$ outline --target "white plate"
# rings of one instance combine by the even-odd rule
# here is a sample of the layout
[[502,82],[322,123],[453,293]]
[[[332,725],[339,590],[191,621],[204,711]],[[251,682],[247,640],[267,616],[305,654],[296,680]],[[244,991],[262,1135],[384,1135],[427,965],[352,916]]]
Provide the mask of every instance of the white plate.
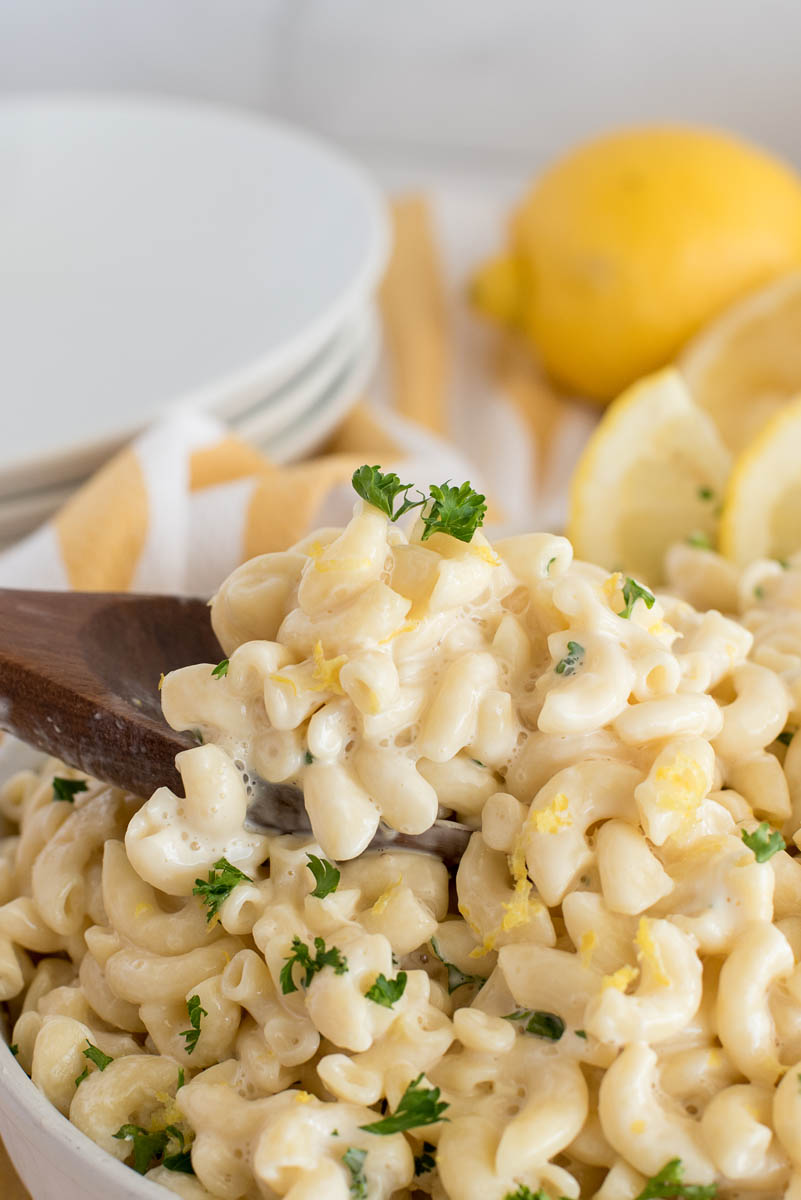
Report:
[[380,335],[377,320],[373,317],[373,324],[363,349],[322,396],[288,428],[262,442],[255,431],[250,436],[272,462],[281,464],[297,460],[320,446],[364,393],[376,365],[380,347]]
[[375,320],[371,309],[365,308],[339,334],[325,355],[318,356],[313,363],[262,402],[231,418],[232,430],[242,436],[248,436],[248,431],[255,422],[262,439],[280,432],[297,421],[304,411],[317,401],[340,376],[344,368],[358,356],[365,347],[368,337],[374,336]]
[[0,103],[0,324],[3,334],[0,380],[4,409],[0,470],[5,490],[81,477],[102,455],[152,419],[171,401],[190,399],[214,411],[256,403],[299,368],[369,296],[387,259],[388,227],[382,198],[363,172],[335,150],[279,124],[233,110],[170,100],[100,96],[48,96]]

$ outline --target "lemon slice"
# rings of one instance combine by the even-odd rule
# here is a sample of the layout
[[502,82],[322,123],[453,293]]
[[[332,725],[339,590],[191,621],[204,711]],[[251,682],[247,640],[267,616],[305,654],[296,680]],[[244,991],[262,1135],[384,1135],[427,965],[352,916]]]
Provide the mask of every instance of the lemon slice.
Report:
[[797,398],[775,415],[749,447],[736,459],[725,495],[719,533],[719,548],[726,557],[743,566],[761,557],[784,558],[801,549],[801,399]]
[[709,413],[726,445],[736,454],[744,449],[776,411],[801,390],[801,273],[794,273],[738,303],[699,334],[686,348],[678,362],[695,402]]
[[695,405],[681,376],[675,369],[666,369],[629,387],[606,411],[584,451],[571,484],[569,531],[577,556],[657,584],[663,579],[663,556],[670,545],[689,536],[706,545],[715,543],[718,510],[732,461],[709,417]]

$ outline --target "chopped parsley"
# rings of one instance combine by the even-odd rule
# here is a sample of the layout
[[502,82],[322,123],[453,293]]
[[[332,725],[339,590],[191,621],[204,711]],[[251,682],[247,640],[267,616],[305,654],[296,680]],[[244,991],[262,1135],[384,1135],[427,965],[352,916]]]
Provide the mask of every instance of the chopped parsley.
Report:
[[16,1058],[19,1053],[19,1047],[16,1043],[14,1044],[10,1044],[8,1048],[12,1056]]
[[185,1073],[183,1067],[179,1067],[178,1071],[177,1090],[183,1087],[185,1083]]
[[715,491],[711,488],[707,486],[699,486],[697,494],[700,500],[709,501],[715,499]]
[[753,593],[756,599],[760,600],[764,599],[765,595],[765,591],[763,585],[758,585],[753,588]]
[[638,599],[642,599],[649,611],[655,603],[655,596],[646,588],[637,583],[633,578],[627,577],[622,588],[625,607],[618,615],[623,618],[630,619],[635,604]]
[[312,854],[307,853],[308,867],[314,877],[316,887],[312,890],[311,895],[317,898],[324,898],[336,890],[340,881],[341,873],[333,864]]
[[667,1162],[656,1175],[650,1178],[636,1200],[696,1200],[712,1200],[717,1194],[717,1184],[703,1185],[683,1184],[684,1169],[680,1158],[676,1158]]
[[54,777],[52,785],[54,801],[63,801],[74,803],[74,798],[76,794],[88,790],[88,784],[83,780],[74,780],[61,777]]
[[354,1200],[368,1200],[368,1188],[366,1175],[364,1171],[364,1164],[367,1154],[366,1150],[350,1146],[342,1157],[342,1162],[350,1173],[351,1179],[349,1187],[350,1195]]
[[468,984],[477,984],[482,987],[486,981],[486,977],[464,973],[454,964],[445,960],[441,953],[436,939],[432,937],[430,941],[434,955],[442,964],[446,968],[448,977],[447,989],[449,994],[461,987]]
[[[139,1174],[146,1174],[154,1160],[169,1170],[185,1173],[193,1173],[190,1151],[185,1148],[185,1139],[183,1133],[174,1125],[170,1125],[163,1129],[150,1132],[139,1126],[132,1124],[125,1124],[113,1135],[114,1139],[131,1141],[134,1155],[133,1167]],[[177,1143],[177,1149],[169,1155],[164,1155],[171,1142]]]
[[383,473],[378,466],[363,465],[354,472],[352,482],[354,489],[361,498],[384,513],[391,521],[395,521],[407,512],[420,507],[424,528],[421,540],[426,541],[434,532],[442,532],[464,542],[470,542],[475,531],[483,522],[486,511],[485,497],[473,489],[469,482],[453,487],[448,480],[440,485],[430,484],[428,497],[417,490],[420,499],[412,500],[407,496],[413,484],[403,484],[395,473]]
[[191,894],[200,896],[203,902],[208,908],[206,919],[209,923],[217,915],[222,905],[237,885],[242,882],[252,882],[252,879],[230,863],[223,857],[218,860],[209,872],[208,881],[197,878]]
[[786,844],[781,834],[777,830],[772,830],[768,822],[764,821],[751,833],[742,830],[742,839],[746,846],[753,851],[757,863],[763,863],[769,860],[776,853],[785,849]]
[[191,1028],[181,1032],[179,1036],[185,1038],[185,1049],[187,1054],[191,1054],[196,1047],[200,1034],[201,1017],[209,1014],[202,1008],[199,996],[195,993],[187,1002],[187,1009]]
[[587,1034],[585,1030],[581,1029],[575,1030],[575,1035],[587,1041]]
[[696,530],[689,534],[685,540],[687,544],[694,548],[706,550],[712,549],[712,543],[708,535],[704,531]]
[[214,668],[211,673],[212,677],[217,678],[222,678],[228,674],[229,664],[230,660],[228,658],[224,658]]
[[547,575],[549,575],[551,566],[556,560],[558,556],[553,556],[547,561],[545,573]]
[[204,738],[202,732],[197,728],[193,728],[190,732],[193,739],[197,745],[204,745]]
[[512,1021],[519,1021],[523,1023],[524,1032],[552,1041],[558,1041],[562,1036],[566,1028],[565,1023],[558,1015],[549,1012],[526,1010],[519,1010],[507,1015],[503,1018]]
[[449,1106],[446,1102],[440,1100],[440,1089],[436,1087],[419,1086],[424,1074],[420,1073],[407,1087],[393,1114],[373,1123],[359,1127],[364,1131],[384,1136],[448,1120],[442,1115]]
[[786,729],[777,736],[776,740],[782,744],[789,747],[795,734],[796,730]]
[[503,1200],[549,1200],[548,1196],[542,1189],[538,1189],[537,1192],[532,1192],[530,1188],[525,1184],[521,1184],[514,1192],[507,1193]]
[[581,664],[585,653],[584,647],[575,641],[568,641],[567,646],[567,654],[556,664],[555,669],[556,674],[568,676],[573,675]]
[[305,765],[311,765],[314,761],[314,757],[307,748],[304,755],[304,761]]
[[434,1154],[435,1146],[427,1141],[423,1141],[422,1154],[414,1156],[414,1171],[416,1177],[430,1172],[436,1167],[436,1160]]
[[379,974],[374,984],[364,993],[367,998],[382,1006],[391,1009],[396,1001],[400,999],[404,993],[407,981],[407,975],[406,971],[400,971],[395,979],[387,979],[383,973]]
[[[106,1054],[87,1039],[87,1049],[83,1051],[83,1056],[95,1064],[101,1072],[113,1061],[113,1057]],[[75,1085],[77,1088],[89,1074],[88,1062],[83,1071],[75,1080]]]
[[326,948],[324,939],[320,936],[313,938],[316,954],[313,959],[309,947],[296,935],[292,941],[292,953],[285,960],[285,964],[280,973],[280,983],[283,994],[290,994],[298,990],[293,978],[293,968],[297,965],[305,970],[305,975],[302,986],[307,989],[315,975],[330,965],[338,976],[348,972],[347,960],[337,947]]

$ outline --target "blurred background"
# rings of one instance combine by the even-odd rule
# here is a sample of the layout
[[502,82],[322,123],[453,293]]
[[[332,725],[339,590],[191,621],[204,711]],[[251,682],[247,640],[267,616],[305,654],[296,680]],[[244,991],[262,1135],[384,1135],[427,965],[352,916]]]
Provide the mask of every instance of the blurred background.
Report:
[[5,0],[0,7],[0,90],[82,89],[145,90],[246,106],[317,130],[351,149],[391,183],[412,184],[449,169],[484,176],[527,178],[533,168],[578,139],[617,124],[658,119],[683,119],[728,127],[798,161],[801,157],[798,56],[801,39],[801,7],[793,0],[607,0],[602,4],[570,0],[299,0]]

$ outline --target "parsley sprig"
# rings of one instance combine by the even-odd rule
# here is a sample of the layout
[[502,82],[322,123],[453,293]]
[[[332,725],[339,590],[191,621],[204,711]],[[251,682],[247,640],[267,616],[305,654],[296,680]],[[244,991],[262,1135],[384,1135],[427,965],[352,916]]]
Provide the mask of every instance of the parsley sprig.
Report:
[[518,1010],[505,1016],[506,1020],[524,1023],[523,1027],[525,1032],[552,1041],[558,1041],[562,1036],[566,1028],[564,1020],[556,1014],[542,1011]]
[[514,1192],[507,1193],[503,1200],[549,1200],[548,1196],[542,1189],[538,1189],[537,1192],[532,1192],[530,1188],[525,1184],[521,1184]]
[[623,618],[630,619],[635,604],[638,599],[642,599],[649,611],[655,603],[655,597],[649,590],[638,583],[631,577],[626,577],[622,590],[625,607],[618,615]]
[[421,540],[425,541],[436,532],[445,533],[465,543],[470,542],[477,528],[483,524],[486,511],[485,495],[476,492],[468,481],[458,487],[452,486],[447,481],[441,485],[430,485],[432,504],[428,510],[420,513],[425,528]]
[[768,822],[764,821],[751,833],[742,830],[742,839],[745,845],[753,851],[757,863],[763,863],[767,861],[778,852],[785,849],[786,844],[780,832],[772,829]]
[[[169,1170],[193,1175],[190,1150],[186,1148],[184,1135],[176,1125],[170,1125],[163,1129],[150,1132],[135,1124],[125,1124],[112,1136],[119,1140],[131,1140],[134,1158],[133,1166],[138,1173],[145,1174],[154,1160]],[[170,1154],[165,1155],[171,1141],[177,1143],[177,1149]]]
[[219,679],[227,675],[229,667],[229,659],[224,657],[214,668],[211,673],[212,677]]
[[342,1157],[342,1161],[348,1170],[351,1177],[349,1189],[352,1200],[368,1200],[368,1188],[367,1179],[364,1169],[364,1163],[367,1156],[367,1150],[350,1146]]
[[580,644],[574,641],[568,641],[566,649],[567,653],[556,665],[554,669],[556,674],[568,676],[573,675],[581,664],[585,654],[585,648]]
[[417,490],[418,499],[412,500],[407,496],[413,484],[403,484],[395,473],[383,473],[378,466],[363,465],[354,472],[352,482],[354,489],[361,498],[387,515],[394,522],[407,512],[420,507],[424,528],[421,540],[426,541],[436,532],[444,533],[466,543],[470,542],[477,528],[483,524],[486,511],[485,496],[475,491],[469,481],[455,487],[447,481],[440,485],[430,484],[428,496]]
[[192,894],[200,896],[208,909],[206,917],[207,922],[211,922],[218,913],[222,905],[237,885],[242,882],[252,882],[252,879],[230,863],[223,857],[216,862],[209,873],[208,880],[196,879]]
[[88,790],[88,784],[83,780],[78,780],[68,779],[61,777],[54,777],[52,784],[54,801],[63,801],[74,803],[75,795]]
[[279,977],[283,994],[290,994],[298,990],[293,978],[293,968],[297,965],[305,970],[305,976],[302,982],[304,988],[308,988],[315,975],[329,965],[338,976],[348,972],[347,960],[336,946],[327,949],[323,937],[314,937],[316,956],[312,957],[309,946],[296,936],[292,939],[292,953],[286,959]]
[[396,1001],[400,999],[405,991],[407,980],[407,975],[406,971],[400,971],[395,979],[387,979],[383,973],[379,974],[375,982],[365,993],[366,998],[371,1000],[380,1005],[391,1009]]
[[393,1114],[373,1123],[359,1127],[364,1131],[381,1135],[386,1135],[449,1120],[442,1115],[449,1106],[446,1102],[440,1100],[440,1089],[436,1087],[419,1086],[423,1076],[422,1072],[408,1085]]
[[461,987],[468,984],[478,984],[480,988],[486,981],[486,977],[468,974],[464,972],[453,963],[446,960],[441,952],[436,938],[431,937],[430,942],[434,955],[442,964],[446,968],[448,977],[447,988],[449,995]]
[[[83,1056],[96,1065],[101,1073],[113,1061],[113,1057],[106,1054],[87,1039],[87,1049],[83,1051]],[[75,1084],[76,1088],[89,1076],[89,1066],[88,1062],[81,1074],[75,1079]]]
[[340,871],[329,861],[307,853],[308,867],[315,880],[315,887],[310,894],[314,897],[322,899],[337,889],[341,875]]
[[657,1174],[650,1178],[636,1200],[696,1200],[711,1200],[717,1195],[717,1184],[703,1185],[683,1184],[684,1167],[680,1158],[674,1158],[666,1163]]
[[202,1005],[199,997],[196,993],[187,1000],[187,1009],[191,1028],[181,1032],[179,1036],[185,1038],[185,1049],[187,1054],[193,1053],[200,1036],[201,1017],[209,1015]]

